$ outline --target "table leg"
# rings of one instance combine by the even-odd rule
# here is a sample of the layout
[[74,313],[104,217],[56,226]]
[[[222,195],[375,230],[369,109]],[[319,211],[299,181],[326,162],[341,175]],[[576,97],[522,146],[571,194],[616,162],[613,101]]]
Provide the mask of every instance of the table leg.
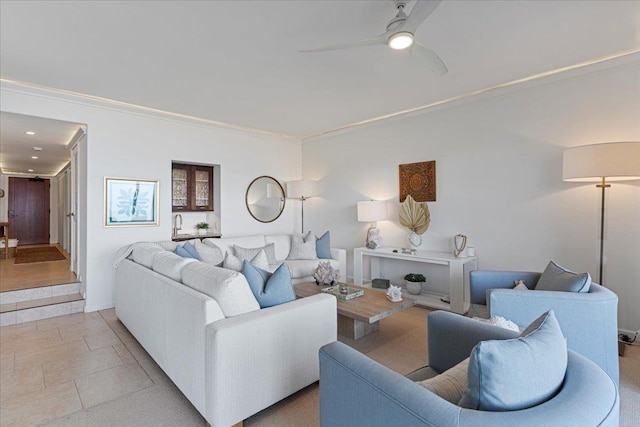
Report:
[[342,335],[355,340],[379,330],[380,328],[379,321],[370,324],[362,321],[346,317],[342,315],[338,315],[338,334]]

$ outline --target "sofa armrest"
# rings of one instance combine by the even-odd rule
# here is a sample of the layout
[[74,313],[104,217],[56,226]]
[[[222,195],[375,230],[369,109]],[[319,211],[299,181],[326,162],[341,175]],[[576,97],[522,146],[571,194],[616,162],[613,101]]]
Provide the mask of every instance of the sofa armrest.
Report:
[[206,327],[205,395],[207,421],[213,426],[229,426],[245,419],[318,380],[319,376],[318,350],[322,346],[336,340],[337,329],[336,298],[326,294],[319,294],[280,305],[213,322]]
[[517,337],[519,333],[482,322],[463,316],[445,311],[433,311],[428,316],[428,359],[430,367],[440,373],[454,366],[469,356],[474,346],[481,341],[495,339],[507,339]]
[[413,381],[393,371],[340,342],[336,342],[323,347],[320,351],[320,426],[368,426],[400,426],[407,427],[431,425],[435,426],[456,425],[460,408],[438,397]]
[[343,282],[346,280],[347,274],[347,254],[345,249],[337,248],[330,248],[331,257],[339,262],[339,270],[340,276],[339,280]]
[[510,289],[514,287],[514,282],[518,280],[523,280],[525,284],[529,289],[533,289],[542,273],[536,272],[508,271],[475,270],[470,272],[470,295],[472,304],[481,304],[486,305],[487,301],[486,290],[502,288]]

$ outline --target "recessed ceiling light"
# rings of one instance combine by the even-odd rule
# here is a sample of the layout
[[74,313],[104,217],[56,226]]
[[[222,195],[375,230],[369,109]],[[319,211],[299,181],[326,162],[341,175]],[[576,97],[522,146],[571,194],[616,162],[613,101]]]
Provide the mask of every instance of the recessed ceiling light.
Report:
[[34,172],[34,170],[32,169],[28,169],[28,172]]
[[38,156],[33,156],[30,158],[34,159],[38,159]]
[[42,147],[34,146],[33,149],[35,151],[43,151],[43,148]]
[[29,135],[35,135],[35,132],[31,131],[26,131],[26,134]]

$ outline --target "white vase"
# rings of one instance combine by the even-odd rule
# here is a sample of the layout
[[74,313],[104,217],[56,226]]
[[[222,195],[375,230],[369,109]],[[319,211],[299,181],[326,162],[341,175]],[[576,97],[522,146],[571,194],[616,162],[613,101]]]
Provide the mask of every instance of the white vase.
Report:
[[422,284],[425,282],[413,282],[405,280],[405,283],[408,293],[415,295],[417,295],[421,293],[422,289]]
[[409,246],[413,249],[417,249],[421,246],[422,242],[422,236],[412,231],[412,232],[409,233],[408,238]]
[[198,229],[198,235],[206,235],[208,233],[208,229]]

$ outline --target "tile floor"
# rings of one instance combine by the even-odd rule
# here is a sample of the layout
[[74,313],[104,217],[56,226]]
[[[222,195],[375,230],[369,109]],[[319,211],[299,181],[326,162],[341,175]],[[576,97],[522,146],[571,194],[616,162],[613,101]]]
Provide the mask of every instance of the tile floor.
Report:
[[0,329],[0,425],[25,427],[39,425],[119,398],[159,383],[170,384],[170,381],[137,342],[116,318],[113,309],[100,312],[76,314],[7,326]]

